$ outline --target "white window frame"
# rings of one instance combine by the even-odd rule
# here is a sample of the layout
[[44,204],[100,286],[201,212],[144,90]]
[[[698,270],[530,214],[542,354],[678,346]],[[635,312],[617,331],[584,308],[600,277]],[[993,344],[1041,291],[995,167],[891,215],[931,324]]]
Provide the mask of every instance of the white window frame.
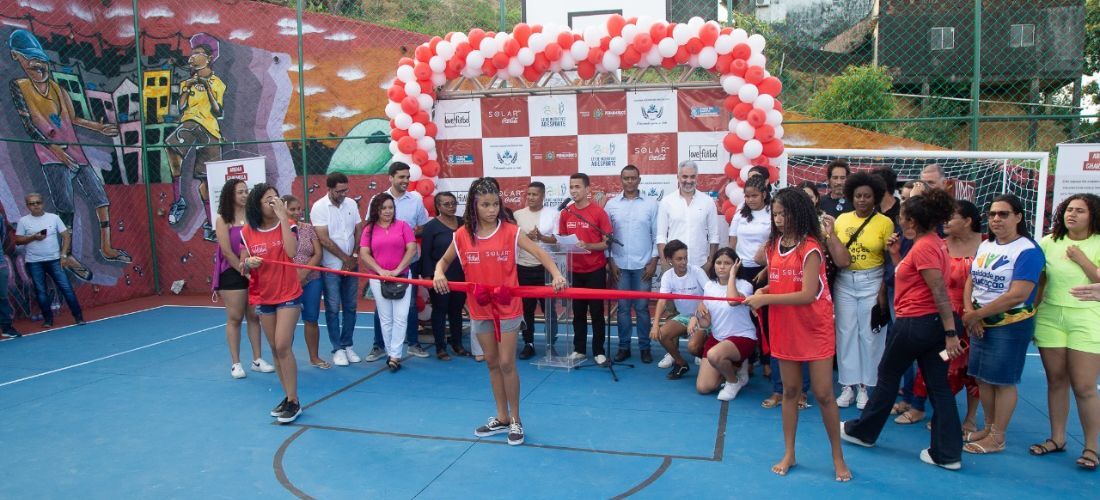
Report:
[[[1010,30],[1010,48],[1019,48],[1034,47],[1036,40],[1036,25],[1028,23],[1026,24],[1012,24]],[[1030,30],[1030,40],[1027,38]]]
[[930,31],[930,47],[932,51],[949,50],[953,50],[955,47],[954,38],[955,40],[955,27],[933,27]]

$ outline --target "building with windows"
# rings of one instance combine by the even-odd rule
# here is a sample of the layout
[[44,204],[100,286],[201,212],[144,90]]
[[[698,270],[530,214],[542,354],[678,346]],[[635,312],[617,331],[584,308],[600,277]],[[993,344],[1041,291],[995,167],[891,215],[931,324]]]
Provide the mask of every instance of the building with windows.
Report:
[[170,114],[172,90],[172,71],[168,68],[143,71],[144,85],[143,94],[145,121],[150,124],[163,122],[165,116]]

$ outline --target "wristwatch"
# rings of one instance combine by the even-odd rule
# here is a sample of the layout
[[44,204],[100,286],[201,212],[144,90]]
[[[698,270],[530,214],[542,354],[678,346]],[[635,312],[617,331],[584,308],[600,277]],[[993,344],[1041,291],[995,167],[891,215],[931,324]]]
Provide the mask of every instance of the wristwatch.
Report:
[[953,337],[957,337],[958,335],[957,331],[952,329],[953,330],[945,330],[945,337],[951,338]]

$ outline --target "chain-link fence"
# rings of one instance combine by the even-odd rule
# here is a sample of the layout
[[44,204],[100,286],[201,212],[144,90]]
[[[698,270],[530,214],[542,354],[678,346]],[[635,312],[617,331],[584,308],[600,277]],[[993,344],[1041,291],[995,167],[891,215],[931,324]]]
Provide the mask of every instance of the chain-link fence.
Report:
[[[0,157],[6,158],[0,195],[10,220],[25,214],[23,195],[44,192],[48,211],[59,213],[73,227],[79,298],[94,305],[166,290],[179,281],[183,292],[208,292],[213,249],[205,161],[263,156],[268,181],[310,204],[325,192],[324,175],[337,170],[352,175],[352,197],[366,198],[387,187],[384,170],[390,159],[390,123],[383,113],[398,59],[412,56],[417,45],[452,31],[506,31],[525,19],[531,3],[518,0],[270,0],[204,0],[144,2],[129,0],[18,0],[0,15],[0,33],[13,57],[0,58],[11,91],[5,101],[15,112],[0,118]],[[787,135],[808,147],[931,147],[992,150],[1051,150],[1056,143],[1092,131],[1082,100],[1095,87],[1081,85],[1086,56],[1085,4],[1083,0],[728,0],[666,1],[665,18],[680,23],[696,15],[766,36],[769,72],[782,78]],[[16,277],[17,290],[28,291],[26,275]],[[853,134],[845,125],[871,130],[874,134]]]

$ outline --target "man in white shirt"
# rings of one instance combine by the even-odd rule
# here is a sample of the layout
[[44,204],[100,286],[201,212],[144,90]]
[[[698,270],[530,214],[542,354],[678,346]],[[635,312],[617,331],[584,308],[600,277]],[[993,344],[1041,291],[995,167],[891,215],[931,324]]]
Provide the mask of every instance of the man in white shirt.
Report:
[[[650,292],[658,258],[654,246],[656,235],[657,203],[654,199],[643,196],[639,189],[640,181],[640,170],[632,165],[626,165],[619,174],[623,192],[608,201],[604,207],[612,223],[614,237],[623,244],[612,244],[608,265],[612,282],[617,284],[617,290],[641,291]],[[650,339],[651,322],[648,299],[618,300],[617,316],[619,347],[613,361],[621,362],[629,358],[633,325],[631,311],[636,315],[640,357],[643,363],[652,363]]]
[[[394,198],[396,219],[406,222],[414,231],[415,235],[420,236],[423,227],[430,219],[420,193],[408,190],[410,179],[410,166],[402,162],[394,162],[389,166],[390,187],[386,192]],[[410,301],[410,307],[406,323],[406,342],[409,355],[424,358],[428,357],[428,352],[421,347],[418,338],[418,312],[415,299]],[[384,347],[380,320],[377,313],[374,317],[374,345],[366,358],[366,362],[372,362],[387,356]],[[412,278],[418,278],[419,260],[419,242],[417,252],[410,266]],[[417,287],[409,286],[410,297],[417,297]]]
[[77,325],[85,324],[79,302],[62,265],[71,265],[71,236],[67,228],[58,215],[44,211],[43,198],[39,193],[26,194],[25,201],[30,213],[19,220],[16,228],[15,243],[26,246],[24,257],[27,270],[35,286],[36,299],[43,317],[43,328],[53,327],[53,316],[52,305],[46,290],[46,279],[48,275],[68,305]]
[[[658,255],[664,255],[663,249],[666,243],[674,239],[684,242],[688,248],[688,264],[703,268],[718,248],[720,233],[715,202],[709,195],[696,191],[698,170],[696,163],[688,159],[678,165],[678,191],[674,194],[666,194],[659,205],[656,238]],[[665,268],[672,266],[666,259]]]
[[[336,270],[353,271],[357,269],[358,257],[357,250],[362,221],[357,203],[347,196],[349,186],[347,176],[341,173],[331,173],[326,180],[328,194],[315,202],[310,212],[311,220],[323,249],[322,266]],[[327,272],[323,274],[326,326],[332,348],[334,365],[347,366],[362,360],[352,348],[357,309],[358,277]]]
[[[558,221],[558,213],[551,209],[545,209],[545,186],[543,182],[535,181],[530,183],[527,189],[527,206],[513,213],[522,237],[526,237],[538,243],[551,244],[556,242],[555,233]],[[546,299],[522,298],[525,327],[522,333],[524,345],[518,359],[527,360],[536,354],[534,347],[534,318],[536,305],[540,308],[548,320],[552,322],[557,321],[553,313],[546,310]],[[534,256],[520,248],[516,257],[519,286],[541,286],[546,284],[546,270]]]

